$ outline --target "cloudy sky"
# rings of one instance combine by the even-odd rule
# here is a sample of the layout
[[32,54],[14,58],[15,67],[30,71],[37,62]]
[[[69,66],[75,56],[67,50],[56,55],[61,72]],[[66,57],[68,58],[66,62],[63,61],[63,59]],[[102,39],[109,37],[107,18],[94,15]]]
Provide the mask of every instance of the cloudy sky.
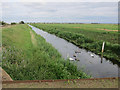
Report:
[[71,22],[88,23],[117,23],[118,15],[118,3],[116,2],[2,2],[0,5],[2,8],[1,12],[2,14],[2,20],[8,22],[8,23],[13,22],[18,22],[22,20],[23,20],[26,22]]

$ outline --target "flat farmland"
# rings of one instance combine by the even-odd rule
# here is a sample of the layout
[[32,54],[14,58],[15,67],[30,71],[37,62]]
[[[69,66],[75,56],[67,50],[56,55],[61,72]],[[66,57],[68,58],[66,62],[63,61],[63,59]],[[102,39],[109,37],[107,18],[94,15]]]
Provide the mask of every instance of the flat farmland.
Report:
[[45,30],[57,30],[64,31],[68,32],[75,33],[83,34],[84,36],[89,38],[93,40],[100,40],[107,41],[111,43],[118,43],[118,25],[116,24],[38,24],[35,26],[39,26],[37,25],[41,26],[39,27]]

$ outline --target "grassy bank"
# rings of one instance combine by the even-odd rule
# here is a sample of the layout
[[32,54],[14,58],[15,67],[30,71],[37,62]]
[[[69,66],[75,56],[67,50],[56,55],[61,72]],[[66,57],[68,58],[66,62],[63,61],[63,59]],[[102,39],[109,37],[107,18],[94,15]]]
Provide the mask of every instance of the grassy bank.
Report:
[[101,55],[101,50],[103,41],[107,42],[105,44],[105,48],[103,56],[107,58],[112,60],[113,61],[118,61],[116,62],[120,63],[120,57],[119,59],[120,51],[119,53],[120,49],[120,45],[118,45],[118,34],[117,29],[118,31],[118,26],[114,24],[41,24],[37,23],[39,24],[31,24],[34,26],[41,29],[46,31],[52,34],[56,34],[55,35],[65,39],[69,41],[82,48],[84,48],[93,52],[97,54]]
[[78,71],[76,66],[73,64],[69,63],[69,61],[65,61],[54,47],[52,47],[52,45],[46,42],[42,37],[38,35],[27,25],[16,25],[14,26],[3,28],[2,33],[3,31],[2,35],[3,47],[2,45],[3,51],[3,55],[2,66],[5,71],[11,76],[13,80],[35,80],[54,79],[65,79],[90,78],[90,77],[83,72],[82,71]]

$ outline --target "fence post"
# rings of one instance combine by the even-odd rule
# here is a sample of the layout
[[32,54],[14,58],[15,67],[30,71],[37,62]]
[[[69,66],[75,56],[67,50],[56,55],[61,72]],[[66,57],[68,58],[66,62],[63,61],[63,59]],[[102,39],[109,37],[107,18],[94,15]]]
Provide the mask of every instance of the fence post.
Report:
[[105,42],[103,42],[102,47],[102,51],[101,60],[101,64],[103,60],[103,54]]
[[105,42],[103,42],[102,48],[102,52],[103,54]]

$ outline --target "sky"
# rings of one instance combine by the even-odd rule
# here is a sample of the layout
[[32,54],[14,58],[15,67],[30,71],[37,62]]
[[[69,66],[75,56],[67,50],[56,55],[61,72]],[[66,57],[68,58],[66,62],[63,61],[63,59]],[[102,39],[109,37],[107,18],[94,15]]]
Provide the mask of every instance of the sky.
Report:
[[[44,2],[41,0],[41,2],[36,1],[34,0],[34,2],[29,0],[23,1],[25,0],[18,1],[20,0],[14,0],[11,2],[9,2],[9,0],[5,1],[7,2],[3,1],[0,3],[0,7],[3,7],[1,8],[0,9],[0,15],[2,15],[1,20],[9,23],[14,22],[19,22],[22,20],[26,22],[47,22],[68,23],[118,23],[118,2],[89,2],[89,0],[86,2],[72,2],[74,1],[68,2],[49,2],[45,0],[47,2]],[[97,0],[99,1],[101,0]]]

